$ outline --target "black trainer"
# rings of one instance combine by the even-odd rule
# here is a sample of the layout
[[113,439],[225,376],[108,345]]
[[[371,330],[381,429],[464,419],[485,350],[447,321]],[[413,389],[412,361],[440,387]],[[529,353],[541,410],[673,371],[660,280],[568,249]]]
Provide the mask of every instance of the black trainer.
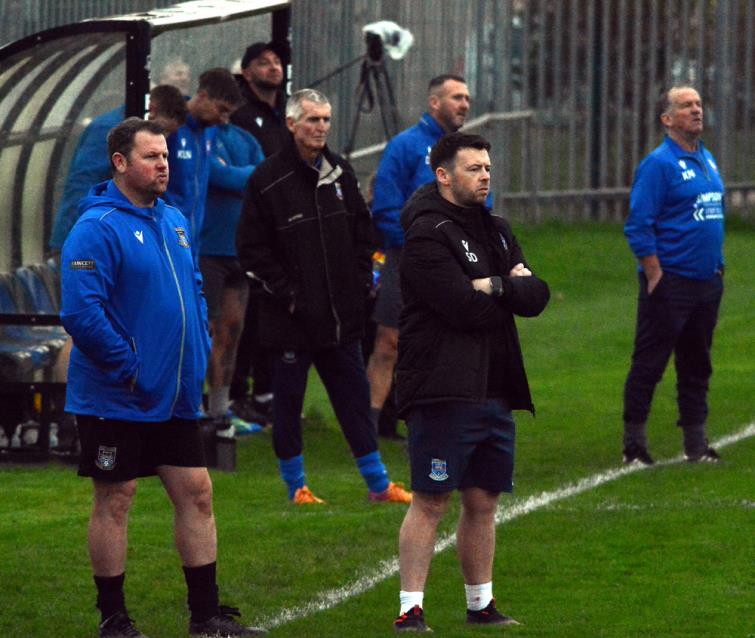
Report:
[[699,452],[693,453],[685,452],[685,460],[690,463],[701,462],[718,463],[721,459],[720,455],[712,447],[708,446],[706,441],[705,447]]
[[139,631],[134,624],[125,611],[121,611],[114,614],[101,623],[99,627],[99,634],[100,638],[149,638]]
[[196,638],[230,638],[256,636],[265,635],[268,633],[265,629],[257,627],[245,627],[234,619],[240,617],[241,615],[238,609],[221,605],[218,614],[203,622],[190,622],[189,627],[189,635]]
[[495,605],[495,599],[492,599],[488,605],[484,609],[476,611],[467,609],[467,623],[472,624],[499,625],[519,625],[520,623],[514,619],[499,612]]
[[627,465],[635,463],[639,463],[648,466],[652,465],[655,463],[645,447],[637,444],[630,444],[625,447],[623,451],[623,462]]
[[419,605],[415,605],[412,609],[407,612],[400,615],[394,622],[394,630],[402,632],[432,632],[432,629],[427,626],[424,619],[423,609]]

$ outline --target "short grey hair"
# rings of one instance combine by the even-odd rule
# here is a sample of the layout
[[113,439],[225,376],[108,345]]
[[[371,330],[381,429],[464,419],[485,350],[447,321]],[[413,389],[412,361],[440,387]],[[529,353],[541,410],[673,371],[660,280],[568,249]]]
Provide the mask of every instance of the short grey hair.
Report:
[[304,109],[302,103],[304,101],[308,101],[321,106],[329,106],[331,101],[322,93],[314,89],[306,88],[294,92],[287,100],[285,112],[286,117],[297,121],[302,117]]

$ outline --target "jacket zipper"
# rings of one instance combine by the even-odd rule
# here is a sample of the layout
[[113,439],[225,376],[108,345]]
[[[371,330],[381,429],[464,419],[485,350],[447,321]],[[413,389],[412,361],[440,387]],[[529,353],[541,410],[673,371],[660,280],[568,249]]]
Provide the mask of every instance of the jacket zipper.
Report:
[[164,248],[166,253],[177,290],[181,307],[182,321],[182,330],[181,343],[177,373],[176,391],[171,408],[171,413],[173,412],[179,396],[181,383],[181,373],[184,354],[186,329],[186,316],[185,303],[173,260],[164,237],[161,233]]
[[[130,383],[130,391],[133,392],[139,377],[140,367],[138,367],[136,373]],[[138,353],[135,338],[131,337],[130,339],[133,352],[138,355]]]
[[[332,286],[331,282],[327,257],[327,251],[323,235],[323,227],[320,207],[318,197],[318,186],[316,186],[315,197],[315,205],[317,213],[321,244],[323,251],[325,271],[328,288],[328,293],[331,310],[336,326],[336,343],[340,345],[341,339],[341,322],[333,302]],[[319,180],[319,172],[318,174],[318,182]]]

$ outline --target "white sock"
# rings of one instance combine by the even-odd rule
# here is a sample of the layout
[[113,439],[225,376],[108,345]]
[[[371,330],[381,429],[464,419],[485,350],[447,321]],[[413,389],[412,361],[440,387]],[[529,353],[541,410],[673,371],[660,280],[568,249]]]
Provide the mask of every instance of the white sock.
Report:
[[416,605],[423,606],[423,591],[416,592],[400,590],[400,610],[399,615],[406,613]]
[[467,606],[468,610],[477,611],[485,609],[493,598],[492,589],[492,581],[486,583],[475,585],[469,585],[465,584],[465,589]]
[[208,394],[208,414],[212,417],[219,417],[224,415],[230,407],[230,401],[229,396],[230,390],[230,386],[223,386],[216,388],[210,388]]

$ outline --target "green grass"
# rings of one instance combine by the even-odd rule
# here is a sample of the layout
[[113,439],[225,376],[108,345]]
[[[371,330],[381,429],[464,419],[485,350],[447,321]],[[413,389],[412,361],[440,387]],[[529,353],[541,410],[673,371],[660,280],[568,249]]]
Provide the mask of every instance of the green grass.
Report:
[[[516,637],[747,636],[755,634],[754,524],[755,445],[751,437],[722,451],[724,462],[716,466],[675,464],[635,473],[520,517],[499,527],[494,586],[501,607],[525,623],[504,633]],[[631,348],[636,292],[634,265],[618,226],[548,226],[516,228],[531,264],[551,285],[553,300],[542,317],[518,322],[538,417],[520,414],[515,502],[618,465],[621,433],[621,396]],[[329,503],[315,510],[289,507],[267,434],[240,441],[236,474],[213,473],[219,538],[219,576],[222,600],[241,606],[247,621],[277,619],[286,609],[306,606],[323,592],[348,585],[396,555],[397,535],[404,511],[400,506],[370,505],[322,389],[313,374],[306,405],[305,452],[310,486]],[[70,468],[54,465],[37,467],[0,467],[0,637],[96,637],[97,613],[85,545],[91,486]],[[730,225],[727,237],[726,291],[714,345],[714,372],[710,394],[712,439],[737,431],[755,418],[755,328],[751,319],[755,314],[755,229],[741,223]],[[151,638],[186,636],[185,587],[172,543],[170,506],[157,480],[142,480],[131,518],[126,592],[131,613]],[[394,575],[373,588],[327,610],[276,626],[272,636],[387,636],[398,605],[398,577]],[[463,625],[463,585],[453,549],[435,557],[426,593],[426,611],[437,636],[500,635]],[[649,425],[650,450],[660,459],[679,455],[681,434],[676,427],[674,376],[672,366],[658,387]],[[383,443],[381,449],[394,480],[408,480],[407,456],[399,443]],[[453,532],[457,510],[456,499],[441,532]]]

